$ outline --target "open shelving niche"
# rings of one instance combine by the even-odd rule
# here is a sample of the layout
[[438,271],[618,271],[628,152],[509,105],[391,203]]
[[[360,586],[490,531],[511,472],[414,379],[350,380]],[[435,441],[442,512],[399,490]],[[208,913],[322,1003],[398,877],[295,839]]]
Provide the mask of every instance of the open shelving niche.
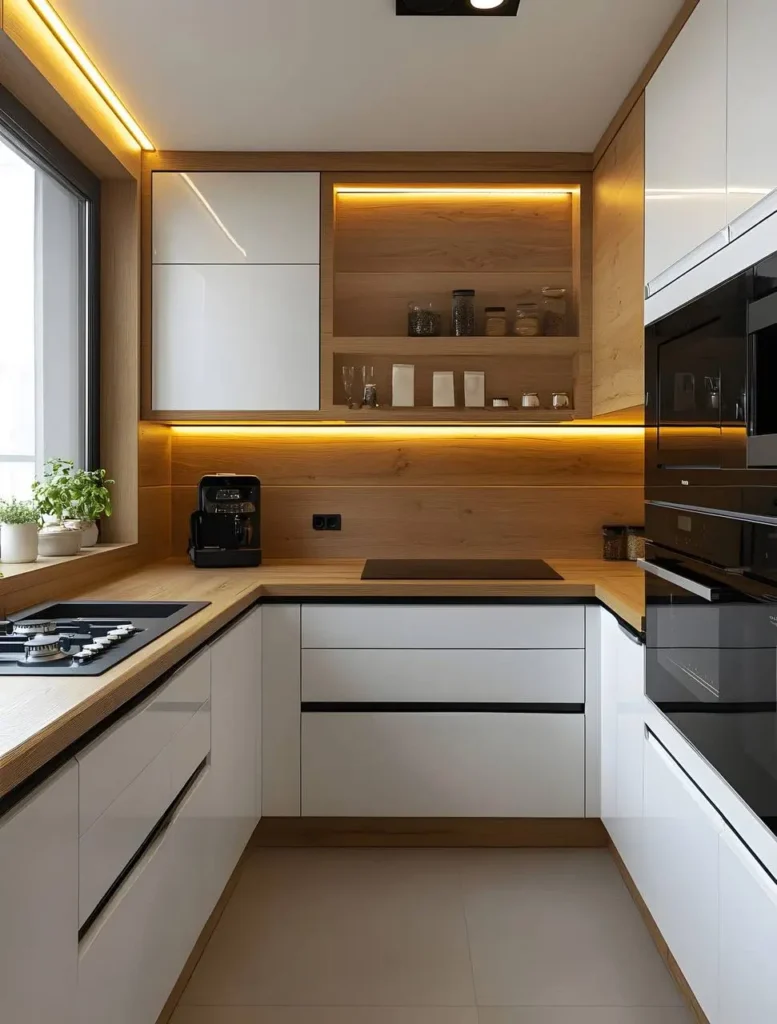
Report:
[[[590,176],[547,175],[541,182],[516,174],[509,176],[469,176],[467,180],[375,178],[322,176],[322,412],[337,419],[372,422],[566,422],[591,416],[590,259]],[[567,288],[569,337],[407,337],[407,308],[410,301],[432,302],[443,312],[443,331],[448,330],[452,290],[459,288],[475,288],[477,327],[482,330],[485,306],[506,305],[509,327],[515,304],[529,292],[538,298],[544,285]],[[373,366],[381,408],[348,410],[342,382],[342,366]],[[415,367],[415,408],[391,408],[391,369],[396,362],[412,362]],[[432,372],[452,369],[456,386],[456,408],[432,407]],[[486,373],[486,409],[464,407],[463,371],[480,370]],[[550,408],[552,391],[569,392],[573,408],[558,411]],[[538,391],[543,409],[520,409],[522,392]],[[512,408],[492,409],[492,397],[509,397]]]

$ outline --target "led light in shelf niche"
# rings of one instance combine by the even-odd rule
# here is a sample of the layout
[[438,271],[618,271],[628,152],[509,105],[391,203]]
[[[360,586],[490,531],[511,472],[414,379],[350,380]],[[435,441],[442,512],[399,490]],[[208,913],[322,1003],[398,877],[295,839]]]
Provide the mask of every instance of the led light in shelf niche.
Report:
[[28,0],[30,6],[34,9],[51,33],[105,102],[142,150],[152,151],[156,148],[143,131],[91,60],[52,6],[47,0]]
[[170,427],[174,435],[196,437],[248,438],[259,433],[266,437],[303,438],[372,439],[388,437],[407,440],[434,437],[454,439],[468,437],[515,439],[522,436],[529,437],[559,438],[560,435],[577,440],[588,440],[609,438],[640,438],[644,436],[644,426],[579,426],[560,424],[556,426],[496,424],[492,425],[454,426],[377,426],[350,426],[339,424],[302,425],[298,426],[290,425],[279,426],[259,424],[255,425],[177,425]]
[[335,186],[334,190],[337,196],[389,197],[394,196],[403,197],[418,196],[427,198],[437,196],[445,197],[450,196],[476,198],[519,198],[546,197],[568,198],[579,192],[579,188],[569,187],[552,187],[546,188],[530,187],[524,188],[511,186],[502,188],[488,187],[451,187],[385,186]]

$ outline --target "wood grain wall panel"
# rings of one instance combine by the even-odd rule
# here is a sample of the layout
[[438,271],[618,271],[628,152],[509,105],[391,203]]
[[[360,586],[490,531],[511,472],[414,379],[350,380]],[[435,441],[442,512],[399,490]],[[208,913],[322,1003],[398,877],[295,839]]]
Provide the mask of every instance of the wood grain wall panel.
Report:
[[173,553],[184,555],[186,551],[186,538],[188,538],[188,518],[186,524],[186,536],[179,550],[173,552],[171,540],[172,525],[171,510],[171,488],[167,486],[148,486],[140,488],[138,494],[139,540],[138,544],[140,557],[144,560],[165,559]]
[[142,421],[139,424],[139,487],[149,487],[170,486],[171,480],[172,429],[164,424]]
[[644,404],[644,203],[645,105],[642,96],[608,148],[594,174],[593,412],[595,416]]
[[572,262],[572,195],[486,197],[474,195],[454,196],[441,193],[395,196],[339,193],[336,202],[336,238],[335,267],[338,272],[378,273],[507,272],[531,271],[553,273],[570,269]]
[[[415,557],[596,557],[601,555],[601,526],[605,523],[641,523],[643,513],[643,491],[641,487],[532,488],[528,487],[428,487],[384,489],[370,486],[332,487],[266,487],[262,491],[262,543],[266,558]],[[174,487],[172,492],[173,552],[185,551],[189,515],[196,505],[196,487]],[[340,513],[343,518],[343,532],[317,533],[312,530],[311,520],[313,513]]]
[[222,437],[217,430],[173,429],[172,484],[177,487],[195,486],[206,472],[256,474],[265,486],[340,487],[358,486],[391,487],[449,486],[456,487],[511,486],[642,487],[643,475],[643,437],[640,431],[600,431],[572,428],[516,431],[486,429],[435,431],[430,435],[422,430],[372,430],[366,437],[354,436],[354,429],[286,430],[227,429]]

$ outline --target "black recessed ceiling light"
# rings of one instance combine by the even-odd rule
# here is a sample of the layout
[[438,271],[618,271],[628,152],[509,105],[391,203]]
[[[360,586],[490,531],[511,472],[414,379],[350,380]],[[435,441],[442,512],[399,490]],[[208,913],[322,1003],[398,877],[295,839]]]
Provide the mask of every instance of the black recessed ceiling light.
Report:
[[520,0],[396,0],[396,15],[449,16],[515,16],[518,12]]

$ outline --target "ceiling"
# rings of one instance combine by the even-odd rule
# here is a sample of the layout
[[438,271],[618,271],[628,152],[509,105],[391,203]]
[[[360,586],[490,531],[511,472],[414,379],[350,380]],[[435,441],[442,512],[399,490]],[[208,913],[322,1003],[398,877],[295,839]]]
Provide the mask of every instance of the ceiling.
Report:
[[54,0],[55,6],[159,149],[228,150],[350,150],[591,151],[678,11],[683,0],[523,0],[517,18],[396,18],[391,0],[153,0]]

